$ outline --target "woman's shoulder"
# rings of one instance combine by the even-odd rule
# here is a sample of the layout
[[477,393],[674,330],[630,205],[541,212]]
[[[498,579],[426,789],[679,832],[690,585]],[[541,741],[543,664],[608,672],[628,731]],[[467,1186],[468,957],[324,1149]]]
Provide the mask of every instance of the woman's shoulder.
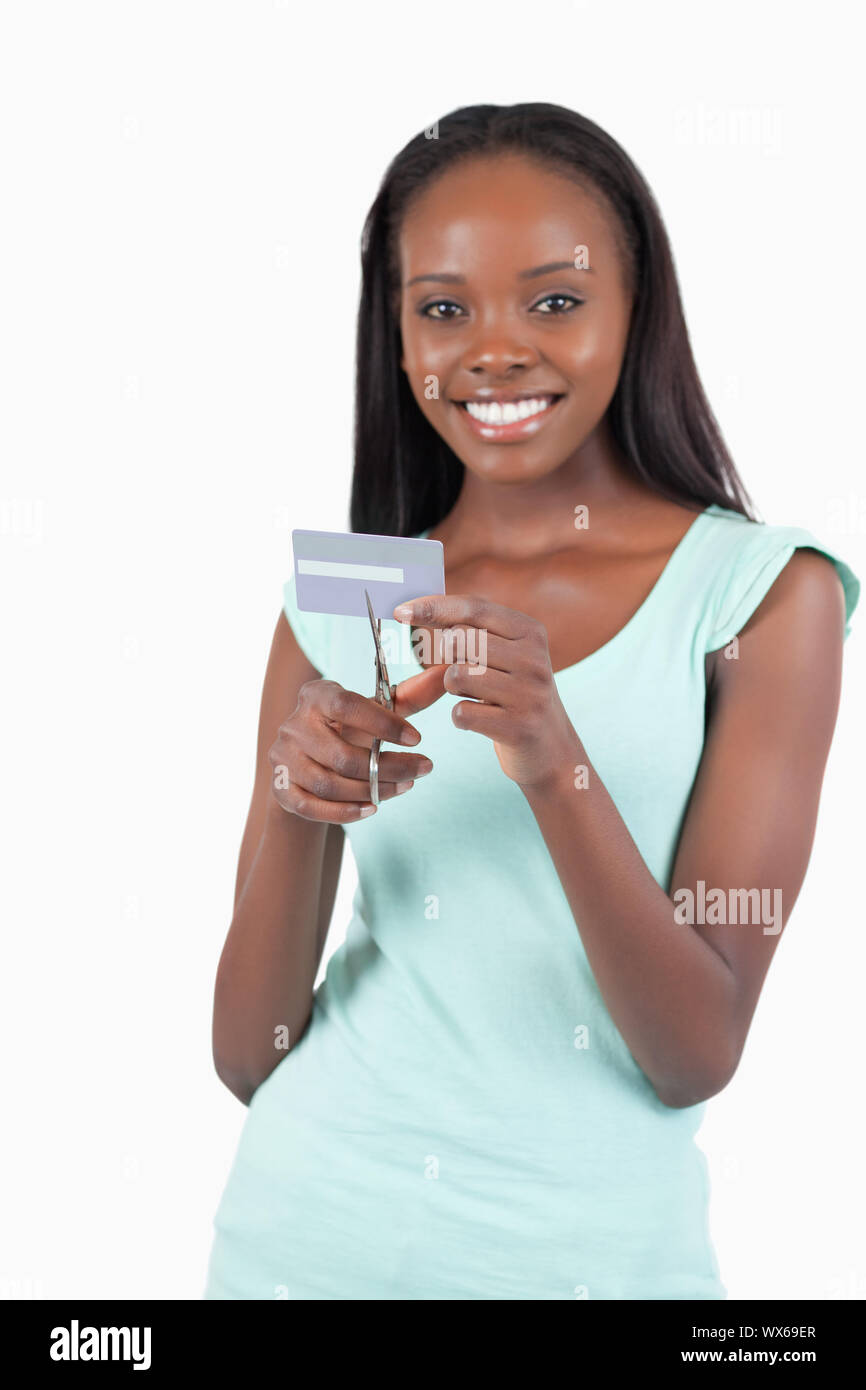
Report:
[[793,604],[805,603],[841,583],[845,609],[845,637],[849,635],[851,617],[859,599],[860,583],[850,566],[817,536],[805,527],[756,521],[732,510],[714,504],[704,512],[699,561],[706,569],[710,583],[708,653],[726,645],[748,621],[795,554],[812,552],[812,558],[801,557],[786,575],[784,592]]

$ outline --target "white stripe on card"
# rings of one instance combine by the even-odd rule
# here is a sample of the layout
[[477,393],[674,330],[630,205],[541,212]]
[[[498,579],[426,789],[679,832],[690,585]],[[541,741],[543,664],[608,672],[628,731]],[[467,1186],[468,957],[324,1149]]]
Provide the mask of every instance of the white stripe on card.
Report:
[[404,583],[404,568],[398,567],[378,566],[297,558],[298,573],[328,577],[399,583]]

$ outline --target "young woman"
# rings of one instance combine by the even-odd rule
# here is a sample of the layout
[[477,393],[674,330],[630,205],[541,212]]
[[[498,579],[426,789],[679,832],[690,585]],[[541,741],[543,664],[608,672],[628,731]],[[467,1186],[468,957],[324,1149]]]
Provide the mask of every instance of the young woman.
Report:
[[[807,531],[756,522],[700,385],[691,353],[667,237],[648,186],[622,149],[593,123],[562,107],[532,104],[462,108],[407,144],[388,170],[365,227],[358,343],[357,439],[351,517],[353,531],[436,538],[445,544],[447,597],[425,596],[382,629],[424,640],[386,647],[396,710],[375,703],[369,622],[300,612],[289,579],[264,681],[256,782],[239,861],[235,911],[215,982],[214,1055],[219,1077],[250,1109],[218,1213],[205,1297],[320,1299],[719,1299],[727,1296],[708,1234],[706,1162],[694,1139],[705,1105],[734,1076],[766,973],[804,878],[839,697],[842,643],[860,586],[850,570]],[[347,935],[313,994],[347,834],[360,877]],[[440,640],[445,628],[486,637],[485,665],[455,660]],[[381,753],[379,810],[370,803],[367,750],[374,735],[397,746]]]

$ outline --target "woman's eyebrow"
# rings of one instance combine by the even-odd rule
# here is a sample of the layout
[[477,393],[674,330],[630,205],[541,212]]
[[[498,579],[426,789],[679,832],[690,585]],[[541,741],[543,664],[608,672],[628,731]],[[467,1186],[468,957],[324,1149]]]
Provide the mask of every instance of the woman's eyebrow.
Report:
[[443,283],[466,284],[466,277],[458,274],[438,273],[429,273],[431,274],[418,275],[413,277],[406,282],[405,288],[409,288],[412,285],[420,281],[434,281]]
[[558,261],[544,264],[518,273],[518,278],[527,279],[536,277],[559,270],[582,270],[592,273],[596,272],[589,266],[576,266],[573,261]]
[[[575,266],[573,261],[560,261],[548,263],[519,272],[517,279],[529,279],[560,270],[580,270],[590,273],[595,273],[591,266]],[[419,281],[433,281],[439,283],[466,284],[466,277],[458,274],[440,273],[430,273],[415,276],[407,281],[404,288],[408,288]]]

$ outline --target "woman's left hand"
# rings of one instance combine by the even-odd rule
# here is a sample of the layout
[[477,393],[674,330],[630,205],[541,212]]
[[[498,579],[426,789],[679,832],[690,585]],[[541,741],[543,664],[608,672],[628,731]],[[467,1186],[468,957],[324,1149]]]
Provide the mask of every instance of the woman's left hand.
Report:
[[457,728],[478,732],[492,739],[502,770],[526,792],[540,789],[560,771],[580,743],[559,697],[549,655],[547,633],[543,624],[527,615],[474,595],[428,595],[394,607],[393,616],[399,621],[410,622],[413,628],[450,629],[454,636],[443,633],[439,665],[451,661],[444,673],[444,688],[450,693],[469,697],[453,706],[452,720]]

